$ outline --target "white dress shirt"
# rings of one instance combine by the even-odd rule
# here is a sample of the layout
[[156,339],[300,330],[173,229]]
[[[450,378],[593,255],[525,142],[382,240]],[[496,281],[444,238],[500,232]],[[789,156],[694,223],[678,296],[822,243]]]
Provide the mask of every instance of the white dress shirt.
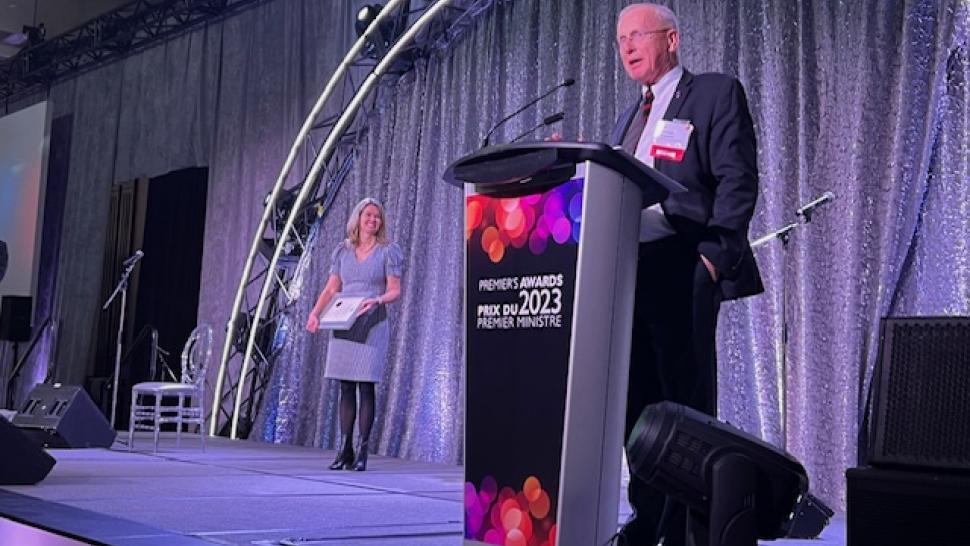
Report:
[[[649,87],[655,95],[649,116],[637,146],[635,156],[644,163],[652,167],[654,166],[654,158],[649,155],[649,151],[658,123],[664,116],[684,71],[681,65],[677,65],[660,78],[654,85]],[[659,203],[642,210],[639,237],[640,242],[656,241],[676,233],[664,215]],[[648,87],[644,86],[642,92],[646,92]]]

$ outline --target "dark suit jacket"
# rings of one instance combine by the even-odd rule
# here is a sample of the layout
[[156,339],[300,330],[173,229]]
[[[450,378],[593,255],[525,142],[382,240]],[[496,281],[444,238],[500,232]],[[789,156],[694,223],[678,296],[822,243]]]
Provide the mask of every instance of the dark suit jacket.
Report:
[[[726,75],[713,73],[693,75],[685,70],[663,119],[689,120],[695,126],[682,162],[655,158],[655,168],[686,186],[689,191],[670,195],[662,204],[665,215],[676,232],[713,263],[720,276],[719,283],[724,299],[734,299],[761,293],[763,288],[757,265],[747,239],[748,226],[758,197],[758,175],[755,134],[744,91],[739,81]],[[611,137],[611,144],[619,145],[639,108],[638,103],[621,114]]]

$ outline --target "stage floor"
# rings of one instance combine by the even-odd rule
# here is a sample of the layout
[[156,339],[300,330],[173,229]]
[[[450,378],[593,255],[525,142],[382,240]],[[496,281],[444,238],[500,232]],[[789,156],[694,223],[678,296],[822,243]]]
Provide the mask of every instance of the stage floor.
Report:
[[[367,472],[333,471],[326,469],[334,453],[318,449],[211,438],[205,452],[200,451],[197,436],[187,435],[177,449],[173,438],[165,434],[157,454],[152,454],[150,438],[139,436],[135,453],[117,443],[113,449],[49,450],[58,463],[48,477],[35,486],[0,486],[0,516],[112,546],[269,545],[288,544],[304,546],[452,546],[461,544],[463,472],[460,466],[421,463],[371,456]],[[814,541],[779,540],[763,544],[777,546],[835,546],[844,544],[844,520],[837,519]],[[619,499],[621,521],[629,514],[629,507]],[[6,538],[0,533],[0,546],[8,544]]]

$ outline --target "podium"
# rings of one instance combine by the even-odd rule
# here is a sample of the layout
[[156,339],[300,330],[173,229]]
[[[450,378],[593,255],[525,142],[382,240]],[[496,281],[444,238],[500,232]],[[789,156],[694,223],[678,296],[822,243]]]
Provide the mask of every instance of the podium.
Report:
[[603,144],[544,142],[494,146],[479,151],[450,164],[444,176],[446,182],[465,187],[465,362],[466,366],[464,536],[465,545],[496,544],[523,546],[587,546],[604,544],[616,531],[640,214],[642,208],[660,201],[670,192],[686,191],[682,186],[627,154]]

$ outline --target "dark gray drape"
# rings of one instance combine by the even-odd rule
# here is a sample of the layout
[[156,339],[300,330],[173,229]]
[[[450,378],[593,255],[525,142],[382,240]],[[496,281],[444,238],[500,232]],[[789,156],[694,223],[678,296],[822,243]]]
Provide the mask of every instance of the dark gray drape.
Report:
[[[816,493],[837,506],[844,505],[843,470],[854,463],[861,402],[874,359],[877,319],[886,314],[970,314],[970,216],[968,14],[960,0],[824,2],[671,0],[682,26],[682,61],[691,72],[722,71],[738,76],[746,88],[758,131],[762,189],[751,232],[754,237],[791,220],[795,206],[831,189],[839,198],[796,235],[788,251],[792,333],[789,352],[787,447],[807,465]],[[567,138],[602,139],[637,90],[620,71],[613,42],[615,18],[624,1],[522,0],[496,3],[466,33],[385,91],[353,174],[321,227],[299,283],[300,297],[259,423],[258,435],[270,441],[332,446],[335,433],[335,389],[321,380],[326,337],[307,338],[302,328],[352,204],[367,194],[387,204],[390,234],[405,250],[404,298],[391,308],[392,344],[387,375],[379,390],[375,443],[381,453],[425,460],[458,462],[462,445],[461,293],[462,195],[438,181],[446,163],[474,149],[490,123],[554,83],[575,76],[578,84],[508,124],[494,140],[506,139],[560,108],[568,113],[561,130]],[[222,329],[263,198],[307,109],[350,41],[351,2],[278,0],[55,87],[56,112],[74,111],[74,136],[60,275],[61,359],[88,351],[96,305],[104,211],[110,182],[195,165],[210,166],[210,191],[199,319]],[[721,417],[775,443],[782,443],[777,359],[783,250],[775,242],[757,250],[768,288],[765,295],[724,306],[719,331]],[[84,372],[63,370],[61,380],[77,382]]]
[[[254,226],[262,210],[262,197],[269,191],[308,108],[350,44],[353,7],[350,3],[282,0],[259,5],[232,18],[195,31],[131,57],[58,84],[50,91],[56,113],[75,112],[71,167],[59,275],[60,338],[58,342],[59,380],[79,384],[88,372],[83,365],[92,350],[92,324],[97,318],[104,221],[111,183],[140,176],[156,176],[185,167],[209,165],[210,173],[200,320],[214,324],[220,349],[222,332]],[[298,164],[295,171],[301,175],[305,166]]]

